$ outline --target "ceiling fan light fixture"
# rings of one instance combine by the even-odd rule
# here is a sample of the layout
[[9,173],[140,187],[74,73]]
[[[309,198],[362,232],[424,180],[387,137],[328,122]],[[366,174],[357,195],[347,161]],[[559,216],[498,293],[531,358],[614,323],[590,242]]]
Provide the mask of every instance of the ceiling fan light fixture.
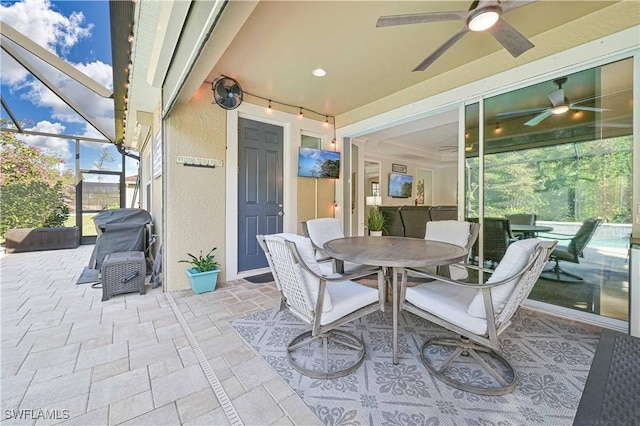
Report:
[[313,75],[317,77],[322,77],[326,75],[327,73],[327,71],[321,68],[316,68],[311,71],[312,75]]
[[557,115],[563,114],[567,112],[569,110],[569,106],[567,105],[557,105],[551,109],[552,114]]
[[484,31],[492,27],[498,20],[500,18],[499,9],[495,8],[483,8],[470,16],[467,23],[468,27],[471,31]]

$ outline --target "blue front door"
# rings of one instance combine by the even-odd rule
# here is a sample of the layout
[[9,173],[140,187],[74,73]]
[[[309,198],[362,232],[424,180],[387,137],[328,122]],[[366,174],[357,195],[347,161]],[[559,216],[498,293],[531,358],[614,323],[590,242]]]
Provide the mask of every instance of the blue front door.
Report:
[[283,128],[275,125],[239,118],[239,166],[238,189],[238,272],[267,267],[266,259],[256,240],[256,234],[272,234],[283,231]]

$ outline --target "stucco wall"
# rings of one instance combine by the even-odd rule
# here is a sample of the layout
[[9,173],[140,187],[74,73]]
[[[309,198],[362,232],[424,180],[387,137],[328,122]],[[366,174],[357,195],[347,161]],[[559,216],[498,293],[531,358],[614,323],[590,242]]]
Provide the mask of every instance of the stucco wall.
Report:
[[[165,188],[164,198],[165,206],[165,224],[167,233],[164,237],[163,250],[164,283],[166,292],[190,288],[189,283],[184,271],[189,265],[177,262],[188,257],[187,253],[198,255],[202,249],[205,254],[214,247],[218,248],[215,253],[216,259],[223,266],[225,262],[225,170],[226,166],[214,168],[188,167],[176,162],[176,156],[188,156],[219,159],[225,160],[226,134],[226,111],[211,103],[211,95],[202,88],[188,103],[178,104],[174,107],[164,126]],[[225,280],[225,272],[223,268],[218,280]]]

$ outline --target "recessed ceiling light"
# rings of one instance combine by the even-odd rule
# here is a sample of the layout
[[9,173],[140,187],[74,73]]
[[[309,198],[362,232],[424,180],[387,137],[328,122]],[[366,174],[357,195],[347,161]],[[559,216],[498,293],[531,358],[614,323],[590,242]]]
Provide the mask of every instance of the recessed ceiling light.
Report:
[[316,68],[311,71],[314,76],[318,77],[322,77],[326,75],[327,74],[326,70],[325,70],[321,68]]

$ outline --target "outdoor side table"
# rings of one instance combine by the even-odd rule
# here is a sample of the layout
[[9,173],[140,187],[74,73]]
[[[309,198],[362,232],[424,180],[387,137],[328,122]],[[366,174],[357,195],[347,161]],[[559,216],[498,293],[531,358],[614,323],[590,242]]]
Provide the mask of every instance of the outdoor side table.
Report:
[[103,296],[102,294],[102,301],[106,301],[113,295],[138,291],[141,294],[145,294],[144,282],[146,274],[146,263],[143,251],[131,251],[129,252],[119,252],[106,255],[103,261],[101,271]]

